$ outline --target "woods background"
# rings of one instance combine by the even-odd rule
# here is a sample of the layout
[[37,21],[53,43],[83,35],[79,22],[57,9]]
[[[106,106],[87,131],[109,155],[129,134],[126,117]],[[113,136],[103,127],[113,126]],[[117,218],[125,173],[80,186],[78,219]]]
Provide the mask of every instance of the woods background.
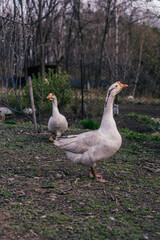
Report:
[[0,85],[5,86],[5,79],[14,76],[23,76],[27,80],[29,68],[37,65],[42,76],[45,71],[45,66],[52,66],[56,72],[59,68],[63,71],[66,71],[70,80],[73,82],[80,78],[84,85],[90,87],[108,86],[111,82],[119,80],[129,84],[132,90],[130,94],[136,96],[160,97],[160,37],[158,21],[159,17],[158,10],[149,8],[150,1],[112,0],[96,0],[85,2],[81,0],[30,0],[1,0],[0,5]]

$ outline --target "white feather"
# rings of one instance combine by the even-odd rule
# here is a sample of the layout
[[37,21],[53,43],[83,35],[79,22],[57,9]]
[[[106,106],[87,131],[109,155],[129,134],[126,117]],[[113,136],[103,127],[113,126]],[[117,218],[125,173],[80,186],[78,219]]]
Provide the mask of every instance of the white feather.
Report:
[[99,130],[82,133],[78,135],[71,135],[65,138],[61,138],[55,141],[54,144],[59,147],[65,151],[68,158],[74,163],[90,166],[95,166],[96,161],[103,161],[115,154],[119,149],[121,145],[122,141],[121,136],[118,131],[116,124],[113,118],[113,103],[115,95],[119,93],[122,89],[123,84],[113,83],[107,93],[105,104],[104,111],[100,127]]
[[57,99],[55,95],[52,96],[54,96],[52,100],[51,98],[52,104],[52,115],[49,120],[48,123],[48,130],[52,133],[54,133],[57,137],[61,137],[64,132],[68,129],[68,123],[65,117],[66,116],[64,116],[59,112]]

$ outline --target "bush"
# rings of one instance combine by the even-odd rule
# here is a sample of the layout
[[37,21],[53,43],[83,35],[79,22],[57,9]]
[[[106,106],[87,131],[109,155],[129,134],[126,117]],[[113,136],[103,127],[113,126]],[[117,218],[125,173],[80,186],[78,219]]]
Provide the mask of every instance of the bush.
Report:
[[[32,83],[34,98],[34,100],[35,106],[39,113],[50,111],[51,106],[50,102],[46,99],[49,93],[54,93],[56,96],[58,100],[58,105],[60,110],[61,110],[66,107],[69,102],[71,101],[72,95],[72,91],[69,85],[67,74],[60,71],[56,74],[54,73],[52,69],[49,69],[49,73],[44,75],[44,77],[42,80],[40,74],[39,74],[37,79],[34,75],[33,77],[32,82]],[[30,104],[29,86],[28,85],[24,88],[24,92],[23,97],[28,104],[29,106]]]
[[18,102],[14,93],[10,93],[8,96],[8,102],[10,107],[11,107],[15,110],[16,110],[20,111],[20,107]]
[[86,119],[82,120],[79,122],[81,126],[82,124],[83,128],[88,129],[95,130],[99,129],[100,124],[97,122],[91,119]]

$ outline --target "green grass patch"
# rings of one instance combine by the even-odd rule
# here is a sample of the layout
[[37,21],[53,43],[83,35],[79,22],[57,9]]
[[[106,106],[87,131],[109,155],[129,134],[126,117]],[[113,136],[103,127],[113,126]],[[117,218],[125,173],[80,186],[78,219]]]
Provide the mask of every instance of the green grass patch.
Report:
[[95,130],[99,129],[100,125],[99,122],[95,121],[91,119],[86,119],[82,120],[78,123],[85,129]]
[[137,123],[137,124],[141,123],[145,125],[145,127],[154,131],[158,131],[158,122],[156,122],[149,116],[139,114],[135,113],[129,113],[128,116],[134,119]]
[[124,133],[125,133],[125,135],[126,139],[131,140],[139,141],[150,140],[156,141],[160,142],[160,135],[154,135],[143,133],[139,133],[134,131],[130,131],[126,129],[121,129],[121,132]]
[[5,124],[12,125],[16,125],[17,123],[15,121],[11,120],[7,120],[6,119]]

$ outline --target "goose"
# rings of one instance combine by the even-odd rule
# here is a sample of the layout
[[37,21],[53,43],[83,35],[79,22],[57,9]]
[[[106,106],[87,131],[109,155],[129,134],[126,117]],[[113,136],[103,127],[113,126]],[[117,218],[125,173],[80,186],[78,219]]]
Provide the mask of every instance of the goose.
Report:
[[60,138],[54,142],[54,144],[64,150],[67,156],[72,162],[90,167],[90,177],[91,177],[101,182],[108,182],[99,174],[97,174],[95,170],[96,162],[106,160],[117,152],[121,146],[122,140],[121,136],[117,128],[116,123],[113,117],[113,104],[115,96],[124,88],[129,86],[118,81],[110,86],[107,92],[107,95],[105,101],[104,107],[104,111],[99,129],[83,133],[76,135],[70,135],[65,138]]
[[[51,100],[52,102],[52,115],[49,120],[48,123],[48,130],[56,135],[56,139],[57,139],[62,136],[62,135],[68,128],[68,123],[65,117],[61,114],[60,113],[58,107],[58,103],[57,98],[54,93],[49,93],[47,97],[47,99]],[[50,141],[54,141],[53,136],[52,138],[52,134],[49,139]]]

